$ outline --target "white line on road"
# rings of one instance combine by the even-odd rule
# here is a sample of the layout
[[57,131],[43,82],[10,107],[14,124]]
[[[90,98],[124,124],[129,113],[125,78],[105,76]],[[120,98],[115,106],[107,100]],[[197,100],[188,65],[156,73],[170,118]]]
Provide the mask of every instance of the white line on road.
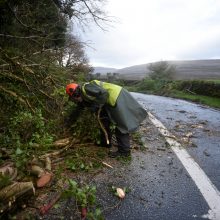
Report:
[[204,198],[208,204],[210,208],[209,213],[207,214],[202,217],[210,219],[215,220],[220,220],[220,193],[217,188],[213,185],[211,181],[205,173],[189,154],[185,149],[181,147],[180,143],[176,141],[174,136],[168,131],[164,125],[149,112],[148,111],[149,118],[153,124],[157,127],[160,132],[165,138],[185,168],[195,183],[202,194]]

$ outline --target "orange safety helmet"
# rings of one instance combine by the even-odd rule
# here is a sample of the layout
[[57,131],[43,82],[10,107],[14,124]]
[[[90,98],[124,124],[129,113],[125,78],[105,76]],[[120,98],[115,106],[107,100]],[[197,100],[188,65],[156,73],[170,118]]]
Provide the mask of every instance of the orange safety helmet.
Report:
[[79,85],[75,83],[71,83],[67,85],[66,88],[66,93],[70,96],[72,96],[77,90],[79,86]]

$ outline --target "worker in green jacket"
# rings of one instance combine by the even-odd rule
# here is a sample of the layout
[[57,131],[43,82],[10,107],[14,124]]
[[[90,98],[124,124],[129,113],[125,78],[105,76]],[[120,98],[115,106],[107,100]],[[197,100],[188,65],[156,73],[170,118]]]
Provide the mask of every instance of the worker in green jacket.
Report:
[[81,85],[74,83],[68,84],[66,87],[66,92],[69,96],[69,99],[77,104],[79,109],[87,107],[96,112],[100,114],[101,124],[105,128],[102,131],[102,145],[106,147],[111,147],[111,141],[112,133],[110,127],[111,123],[116,126],[115,131],[115,135],[117,140],[117,144],[118,150],[115,152],[109,152],[110,157],[124,156],[126,157],[130,155],[130,138],[129,133],[136,131],[140,124],[145,118],[147,114],[140,104],[135,100],[127,90],[117,85],[110,83],[99,81],[94,79],[93,81],[85,83]]

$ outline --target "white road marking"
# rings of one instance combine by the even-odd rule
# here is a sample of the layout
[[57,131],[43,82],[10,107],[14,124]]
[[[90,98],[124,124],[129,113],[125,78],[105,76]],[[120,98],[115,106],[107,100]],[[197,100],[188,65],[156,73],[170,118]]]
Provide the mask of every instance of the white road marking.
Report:
[[181,144],[177,142],[175,136],[172,135],[161,122],[157,119],[149,112],[148,111],[149,118],[153,124],[157,127],[160,132],[165,138],[171,147],[171,148],[177,156],[199,189],[210,208],[209,213],[201,217],[206,218],[213,220],[220,220],[220,193],[217,188],[213,185],[211,181],[205,173],[189,154],[185,149],[181,147]]

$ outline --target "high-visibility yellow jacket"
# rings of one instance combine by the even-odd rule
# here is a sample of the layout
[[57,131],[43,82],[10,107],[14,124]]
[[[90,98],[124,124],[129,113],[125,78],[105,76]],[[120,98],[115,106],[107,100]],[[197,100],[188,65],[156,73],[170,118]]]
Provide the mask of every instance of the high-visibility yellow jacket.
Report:
[[111,120],[117,127],[122,133],[126,133],[135,131],[143,120],[144,120],[147,114],[140,104],[134,99],[128,91],[120,86],[110,83],[100,81],[96,80],[90,81],[92,82],[85,83],[81,86],[82,96],[83,100],[88,103],[94,106],[99,107],[104,107],[108,115]]

